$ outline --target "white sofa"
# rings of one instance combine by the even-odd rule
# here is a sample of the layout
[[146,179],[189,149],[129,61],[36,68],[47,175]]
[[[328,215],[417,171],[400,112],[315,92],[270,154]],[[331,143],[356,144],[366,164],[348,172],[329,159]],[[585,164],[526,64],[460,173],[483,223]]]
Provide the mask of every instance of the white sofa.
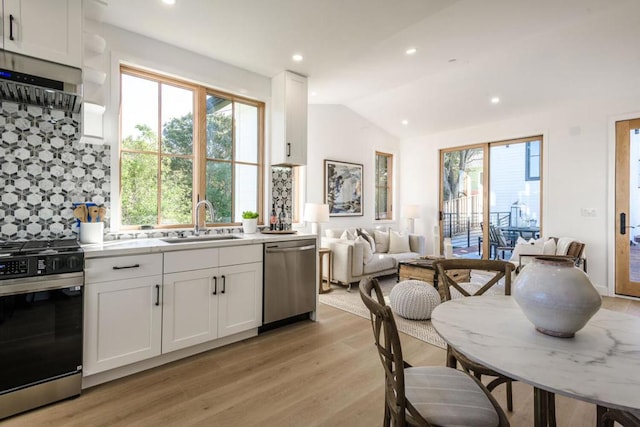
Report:
[[[351,284],[359,282],[363,277],[374,277],[393,274],[397,272],[398,261],[417,258],[425,253],[425,236],[414,234],[408,234],[409,251],[397,253],[382,252],[376,251],[368,262],[365,262],[366,244],[360,241],[340,239],[346,229],[327,229],[321,240],[321,247],[332,249],[332,274],[331,281],[348,286],[348,290],[352,289]],[[371,236],[375,236],[375,230],[365,229]],[[329,267],[325,265],[323,274],[327,276]],[[355,232],[355,229],[348,229]],[[381,230],[377,230],[379,235]]]

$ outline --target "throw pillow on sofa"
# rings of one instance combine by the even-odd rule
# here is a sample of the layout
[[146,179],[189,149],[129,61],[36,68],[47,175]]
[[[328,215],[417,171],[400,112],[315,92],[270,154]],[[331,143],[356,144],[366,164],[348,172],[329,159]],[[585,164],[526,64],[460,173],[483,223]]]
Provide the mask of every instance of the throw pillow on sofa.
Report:
[[389,232],[387,229],[386,231],[374,230],[374,235],[376,247],[378,253],[387,253],[389,249]]
[[[512,252],[511,261],[520,262],[520,255],[539,255],[546,254],[545,250],[550,252],[551,248],[551,245],[547,245],[545,249],[545,243],[542,238],[535,240],[531,238],[528,242],[524,239],[518,238],[517,242]],[[553,242],[553,239],[550,240]]]
[[389,233],[389,254],[398,253],[402,253],[411,252],[409,241],[409,236],[390,230]]
[[355,240],[356,243],[361,243],[363,247],[363,260],[364,264],[366,264],[370,262],[373,258],[373,253],[371,249],[371,247],[369,243],[364,237],[360,236],[358,236]]
[[366,230],[357,227],[356,232],[358,236],[362,236],[366,241],[368,241],[371,247],[372,253],[376,253],[376,247],[375,238],[369,234]]
[[356,236],[355,233],[350,230],[344,230],[344,231],[340,237],[341,240],[356,240]]

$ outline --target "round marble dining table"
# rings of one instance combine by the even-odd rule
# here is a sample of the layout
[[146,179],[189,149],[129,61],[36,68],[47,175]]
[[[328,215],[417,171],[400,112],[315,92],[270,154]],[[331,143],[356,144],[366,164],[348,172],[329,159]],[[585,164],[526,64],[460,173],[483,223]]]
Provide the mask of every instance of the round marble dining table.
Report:
[[511,296],[480,296],[452,300],[439,305],[432,313],[431,321],[436,330],[447,343],[471,359],[512,378],[532,385],[536,391],[534,421],[536,426],[549,424],[544,414],[546,407],[541,409],[550,393],[554,393],[582,400],[606,407],[625,410],[640,409],[640,318],[601,308],[582,330],[577,332],[573,338],[558,338],[539,333],[527,318]]

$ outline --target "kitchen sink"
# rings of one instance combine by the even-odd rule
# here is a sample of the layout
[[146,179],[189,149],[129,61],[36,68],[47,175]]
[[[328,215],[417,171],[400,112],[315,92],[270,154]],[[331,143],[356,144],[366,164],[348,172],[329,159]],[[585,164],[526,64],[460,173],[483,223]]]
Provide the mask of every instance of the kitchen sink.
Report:
[[231,235],[206,235],[204,236],[193,236],[179,237],[165,238],[161,239],[162,241],[173,244],[178,243],[203,242],[210,241],[220,241],[236,239],[241,239],[242,237]]

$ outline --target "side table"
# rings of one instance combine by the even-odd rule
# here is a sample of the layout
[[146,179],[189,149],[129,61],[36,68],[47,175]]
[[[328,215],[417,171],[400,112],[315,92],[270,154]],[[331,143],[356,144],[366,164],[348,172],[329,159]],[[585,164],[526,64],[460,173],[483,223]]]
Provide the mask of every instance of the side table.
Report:
[[[319,263],[318,261],[319,279],[319,293],[321,294],[331,292],[332,261],[332,253],[331,249],[327,248],[319,248],[318,251]],[[326,254],[328,257],[328,278],[327,276],[328,289],[324,288],[323,266],[324,268],[323,262]]]

